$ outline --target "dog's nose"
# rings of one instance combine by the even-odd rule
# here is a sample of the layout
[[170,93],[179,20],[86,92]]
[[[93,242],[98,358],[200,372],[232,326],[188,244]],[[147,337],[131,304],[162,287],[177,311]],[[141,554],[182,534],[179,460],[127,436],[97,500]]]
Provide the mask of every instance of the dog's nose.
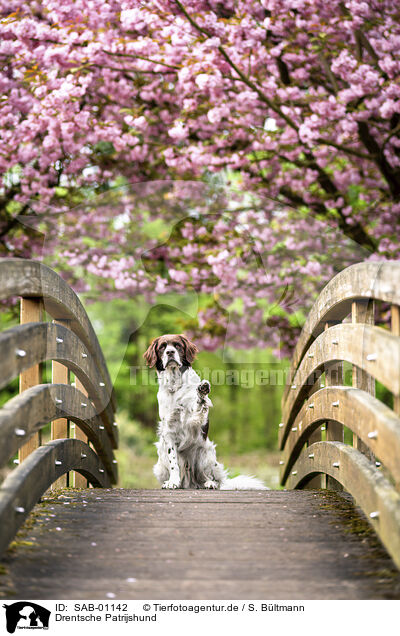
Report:
[[172,356],[174,355],[174,351],[173,350],[169,350],[166,352],[168,356]]

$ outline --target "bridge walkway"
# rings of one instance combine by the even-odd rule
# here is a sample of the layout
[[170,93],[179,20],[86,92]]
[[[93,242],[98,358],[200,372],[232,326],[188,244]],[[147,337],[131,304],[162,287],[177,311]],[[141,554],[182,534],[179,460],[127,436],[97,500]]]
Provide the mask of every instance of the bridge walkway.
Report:
[[1,561],[0,597],[16,599],[330,599],[400,599],[400,574],[361,511],[354,506],[350,495],[323,490],[248,492],[135,490],[119,489],[64,489],[44,497],[34,510]]

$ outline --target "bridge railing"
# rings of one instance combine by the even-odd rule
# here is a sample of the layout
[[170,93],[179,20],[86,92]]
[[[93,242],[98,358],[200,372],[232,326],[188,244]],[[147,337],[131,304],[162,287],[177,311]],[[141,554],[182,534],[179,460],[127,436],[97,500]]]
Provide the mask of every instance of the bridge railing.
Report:
[[[281,484],[289,488],[325,488],[343,489],[351,493],[367,517],[396,563],[400,568],[400,321],[399,317],[400,295],[400,262],[373,262],[356,264],[344,270],[328,283],[314,304],[296,346],[282,402],[282,421],[279,428],[279,441],[282,452],[281,467]],[[378,302],[391,319],[378,327],[374,322],[375,306]],[[375,396],[376,387],[378,396],[385,395],[385,403]]]
[[[19,375],[20,394],[8,401],[0,410],[0,468],[4,468],[18,452],[17,466],[10,471],[0,487],[0,553],[8,544],[42,494],[50,487],[85,487],[89,484],[98,487],[108,487],[117,482],[117,464],[113,451],[118,446],[118,434],[115,419],[115,401],[111,382],[99,343],[89,319],[77,295],[53,270],[38,262],[20,259],[0,259],[0,301],[20,296],[21,324],[0,333],[0,391]],[[45,361],[51,361],[52,369],[51,383],[42,384]],[[51,421],[51,440],[42,445],[42,429]]]

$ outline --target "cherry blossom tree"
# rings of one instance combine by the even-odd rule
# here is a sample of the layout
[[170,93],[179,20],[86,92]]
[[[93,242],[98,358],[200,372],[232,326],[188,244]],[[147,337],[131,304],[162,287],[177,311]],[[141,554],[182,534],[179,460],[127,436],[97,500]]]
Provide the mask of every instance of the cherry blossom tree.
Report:
[[395,0],[344,1],[300,0],[151,0],[145,3],[134,0],[37,0],[30,3],[1,0],[0,57],[2,62],[0,116],[2,140],[0,167],[3,175],[0,221],[3,254],[39,255],[41,242],[38,230],[46,233],[45,250],[79,286],[79,272],[88,271],[84,284],[107,295],[144,293],[149,299],[168,291],[194,289],[204,300],[197,323],[187,326],[201,332],[204,346],[215,348],[225,339],[234,346],[292,343],[296,328],[315,291],[339,268],[361,258],[397,258],[400,210],[400,10]]

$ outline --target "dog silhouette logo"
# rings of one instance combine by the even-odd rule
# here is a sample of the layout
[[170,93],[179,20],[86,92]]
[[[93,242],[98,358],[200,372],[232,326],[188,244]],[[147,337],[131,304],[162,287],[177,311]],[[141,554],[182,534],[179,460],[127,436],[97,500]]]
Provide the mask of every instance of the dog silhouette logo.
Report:
[[9,605],[5,604],[3,606],[6,611],[6,623],[7,631],[12,634],[14,633],[16,629],[48,629],[49,620],[51,612],[45,608],[37,604],[30,602],[17,602]]

